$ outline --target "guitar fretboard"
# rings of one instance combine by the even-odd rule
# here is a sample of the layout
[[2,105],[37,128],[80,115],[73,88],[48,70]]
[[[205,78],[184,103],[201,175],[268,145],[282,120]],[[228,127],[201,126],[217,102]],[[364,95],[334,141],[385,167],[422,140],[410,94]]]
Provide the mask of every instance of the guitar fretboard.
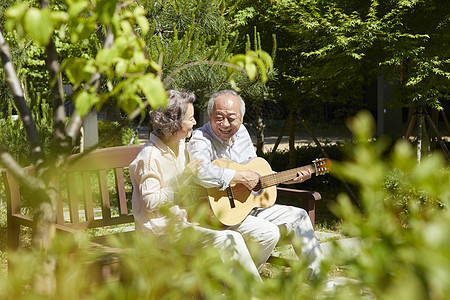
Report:
[[311,173],[317,172],[316,171],[314,164],[304,166],[272,174],[263,176],[260,178],[261,186],[263,189],[268,187],[273,186],[286,181],[291,180],[297,177],[297,173],[301,171],[304,171],[311,170]]

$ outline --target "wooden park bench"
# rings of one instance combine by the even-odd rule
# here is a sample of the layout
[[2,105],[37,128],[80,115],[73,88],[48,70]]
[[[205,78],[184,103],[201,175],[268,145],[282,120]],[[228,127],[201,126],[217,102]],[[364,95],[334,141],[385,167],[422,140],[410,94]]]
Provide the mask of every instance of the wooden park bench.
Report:
[[[133,234],[134,230],[134,220],[131,210],[131,184],[127,168],[141,149],[143,145],[133,145],[100,149],[91,152],[81,158],[76,154],[69,157],[72,161],[60,183],[66,187],[57,204],[57,213],[56,224],[57,230],[71,232],[95,228],[100,229],[110,227],[114,225],[128,225],[128,230],[125,234]],[[8,251],[16,251],[20,245],[20,238],[21,226],[33,228],[33,218],[25,213],[24,206],[22,202],[21,190],[17,181],[7,170],[2,170],[3,179],[5,184],[7,196],[7,239]],[[300,199],[301,206],[307,211],[313,225],[315,224],[315,201],[322,199],[320,193],[281,187],[277,187],[278,196]],[[93,237],[93,242],[100,243],[105,239],[105,235]],[[124,234],[123,232],[110,232],[106,234]]]

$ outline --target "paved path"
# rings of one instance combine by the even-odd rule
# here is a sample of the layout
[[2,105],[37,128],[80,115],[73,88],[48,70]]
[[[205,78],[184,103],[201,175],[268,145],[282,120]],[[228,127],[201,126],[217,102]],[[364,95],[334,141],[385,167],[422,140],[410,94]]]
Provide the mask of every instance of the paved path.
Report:
[[[357,238],[345,238],[337,234],[318,231],[316,233],[318,237],[321,247],[325,257],[329,257],[332,255],[333,247],[332,243],[336,243],[345,250],[357,256],[360,250],[360,240]],[[297,260],[298,257],[293,249],[290,245],[278,247],[272,256],[279,257],[290,260]],[[342,276],[333,276],[334,282],[339,286],[344,286],[348,284],[357,284],[358,280]]]
[[[356,255],[359,251],[360,247],[359,240],[358,238],[346,238],[334,233],[330,233],[318,231],[316,233],[318,237],[322,250],[325,256],[329,256],[332,255],[332,247],[333,247],[332,243],[335,242],[341,246],[342,248],[347,249]],[[281,247],[275,252],[275,256],[279,256],[288,259],[299,259],[290,245],[285,247]]]

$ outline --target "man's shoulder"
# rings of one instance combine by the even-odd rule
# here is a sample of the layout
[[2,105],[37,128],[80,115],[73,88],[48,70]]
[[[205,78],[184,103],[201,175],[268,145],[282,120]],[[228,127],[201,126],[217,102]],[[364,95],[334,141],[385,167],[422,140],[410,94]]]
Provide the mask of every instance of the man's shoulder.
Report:
[[249,139],[251,141],[250,133],[248,131],[244,124],[241,124],[240,128],[239,129],[236,133],[235,135],[236,135],[238,139]]
[[249,134],[247,129],[245,125],[243,124],[241,124],[239,129],[238,129],[237,133],[244,134]]
[[190,139],[190,141],[201,140],[205,139],[210,140],[211,138],[210,132],[209,132],[207,124],[204,125],[194,130]]

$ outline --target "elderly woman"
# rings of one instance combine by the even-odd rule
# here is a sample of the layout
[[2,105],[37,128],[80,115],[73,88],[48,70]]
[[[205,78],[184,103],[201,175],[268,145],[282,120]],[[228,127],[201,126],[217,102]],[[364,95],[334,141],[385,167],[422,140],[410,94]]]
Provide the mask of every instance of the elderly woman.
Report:
[[[211,245],[217,249],[224,261],[237,261],[246,269],[254,275],[257,280],[261,281],[257,268],[254,264],[243,238],[239,232],[228,230],[213,230],[201,227],[188,222],[187,211],[174,202],[174,196],[179,186],[188,178],[199,169],[201,161],[195,161],[187,164],[185,149],[185,138],[191,137],[192,129],[195,124],[193,103],[196,96],[192,93],[169,90],[167,108],[152,111],[151,115],[153,130],[150,135],[150,140],[146,143],[133,162],[128,166],[133,186],[132,206],[135,222],[136,230],[156,236],[166,234],[169,222],[175,220],[178,227],[191,227],[204,233],[204,245]],[[164,206],[169,207],[170,217],[160,209]]]

